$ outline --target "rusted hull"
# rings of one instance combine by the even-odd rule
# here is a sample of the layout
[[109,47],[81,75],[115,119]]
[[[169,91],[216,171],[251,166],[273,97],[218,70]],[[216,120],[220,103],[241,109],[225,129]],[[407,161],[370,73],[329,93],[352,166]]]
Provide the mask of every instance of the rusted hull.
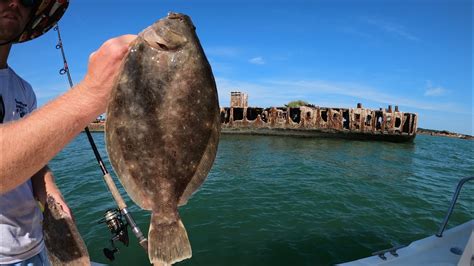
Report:
[[221,115],[222,133],[235,134],[276,135],[310,137],[319,137],[385,141],[396,142],[412,142],[416,136],[418,114],[400,112],[397,107],[393,111],[390,105],[388,109],[373,110],[364,108],[359,103],[356,108],[332,108],[313,106],[260,108],[261,107],[249,107],[245,105],[221,108]]
[[343,131],[312,129],[281,128],[245,128],[242,127],[238,128],[221,128],[221,134],[246,135],[280,136],[292,136],[297,137],[312,138],[316,137],[321,138],[332,138],[356,140],[385,141],[398,143],[409,142],[413,142],[416,135],[400,134],[402,135],[384,134],[378,133],[374,134],[370,134],[357,132]]

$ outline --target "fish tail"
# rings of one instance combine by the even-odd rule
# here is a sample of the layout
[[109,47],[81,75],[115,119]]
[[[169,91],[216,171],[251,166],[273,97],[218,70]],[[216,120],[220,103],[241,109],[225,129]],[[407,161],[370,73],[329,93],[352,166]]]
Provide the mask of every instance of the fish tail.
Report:
[[156,265],[169,265],[191,257],[192,255],[191,247],[189,241],[186,230],[178,214],[177,220],[160,219],[160,217],[154,213],[152,214],[149,232],[149,244],[148,249],[150,262]]

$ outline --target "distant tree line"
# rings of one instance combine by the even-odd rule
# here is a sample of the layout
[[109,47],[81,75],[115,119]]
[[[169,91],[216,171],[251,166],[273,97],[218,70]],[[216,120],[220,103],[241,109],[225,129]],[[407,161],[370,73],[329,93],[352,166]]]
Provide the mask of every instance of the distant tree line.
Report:
[[301,100],[295,100],[297,101],[292,101],[285,105],[286,107],[295,108],[303,106],[314,106],[308,103],[308,102]]

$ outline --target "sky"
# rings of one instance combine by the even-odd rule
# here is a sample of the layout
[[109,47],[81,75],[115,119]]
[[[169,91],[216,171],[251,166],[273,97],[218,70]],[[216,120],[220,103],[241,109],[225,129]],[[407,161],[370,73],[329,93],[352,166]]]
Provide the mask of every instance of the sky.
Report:
[[[221,107],[230,106],[230,91],[241,91],[249,94],[249,106],[256,107],[282,106],[293,100],[302,100],[318,106],[353,108],[360,102],[365,107],[375,109],[398,105],[401,111],[419,114],[419,127],[474,135],[473,126],[473,41],[473,2],[466,0],[397,0],[326,1],[280,0],[242,0],[238,1],[172,0],[163,1],[155,0],[70,0],[70,6],[59,24],[66,54],[73,81],[78,84],[86,72],[89,55],[108,39],[125,34],[136,34],[171,11],[189,14],[196,27],[196,31],[212,68],[216,80]],[[8,64],[34,87],[40,107],[69,89],[66,76],[58,75],[63,65],[60,53],[55,47],[57,43],[57,33],[52,30],[39,38],[13,47]]]

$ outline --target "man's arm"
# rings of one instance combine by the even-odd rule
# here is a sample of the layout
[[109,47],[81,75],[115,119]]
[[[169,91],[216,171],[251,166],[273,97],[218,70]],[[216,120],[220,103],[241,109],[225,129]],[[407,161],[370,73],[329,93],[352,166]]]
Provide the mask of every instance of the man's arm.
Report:
[[32,182],[34,197],[41,203],[43,207],[46,206],[47,198],[50,197],[54,198],[56,202],[60,204],[62,209],[72,218],[72,214],[60,191],[59,190],[56,185],[54,176],[52,172],[48,166],[45,166],[39,171],[31,178]]
[[100,114],[104,112],[113,85],[122,61],[128,50],[129,43],[135,39],[136,35],[125,35],[105,42],[99,49],[90,56],[88,70],[84,80],[63,95],[22,119],[17,121],[0,125],[0,194],[7,192],[21,184],[36,173],[45,165],[71,140],[85,127]]

